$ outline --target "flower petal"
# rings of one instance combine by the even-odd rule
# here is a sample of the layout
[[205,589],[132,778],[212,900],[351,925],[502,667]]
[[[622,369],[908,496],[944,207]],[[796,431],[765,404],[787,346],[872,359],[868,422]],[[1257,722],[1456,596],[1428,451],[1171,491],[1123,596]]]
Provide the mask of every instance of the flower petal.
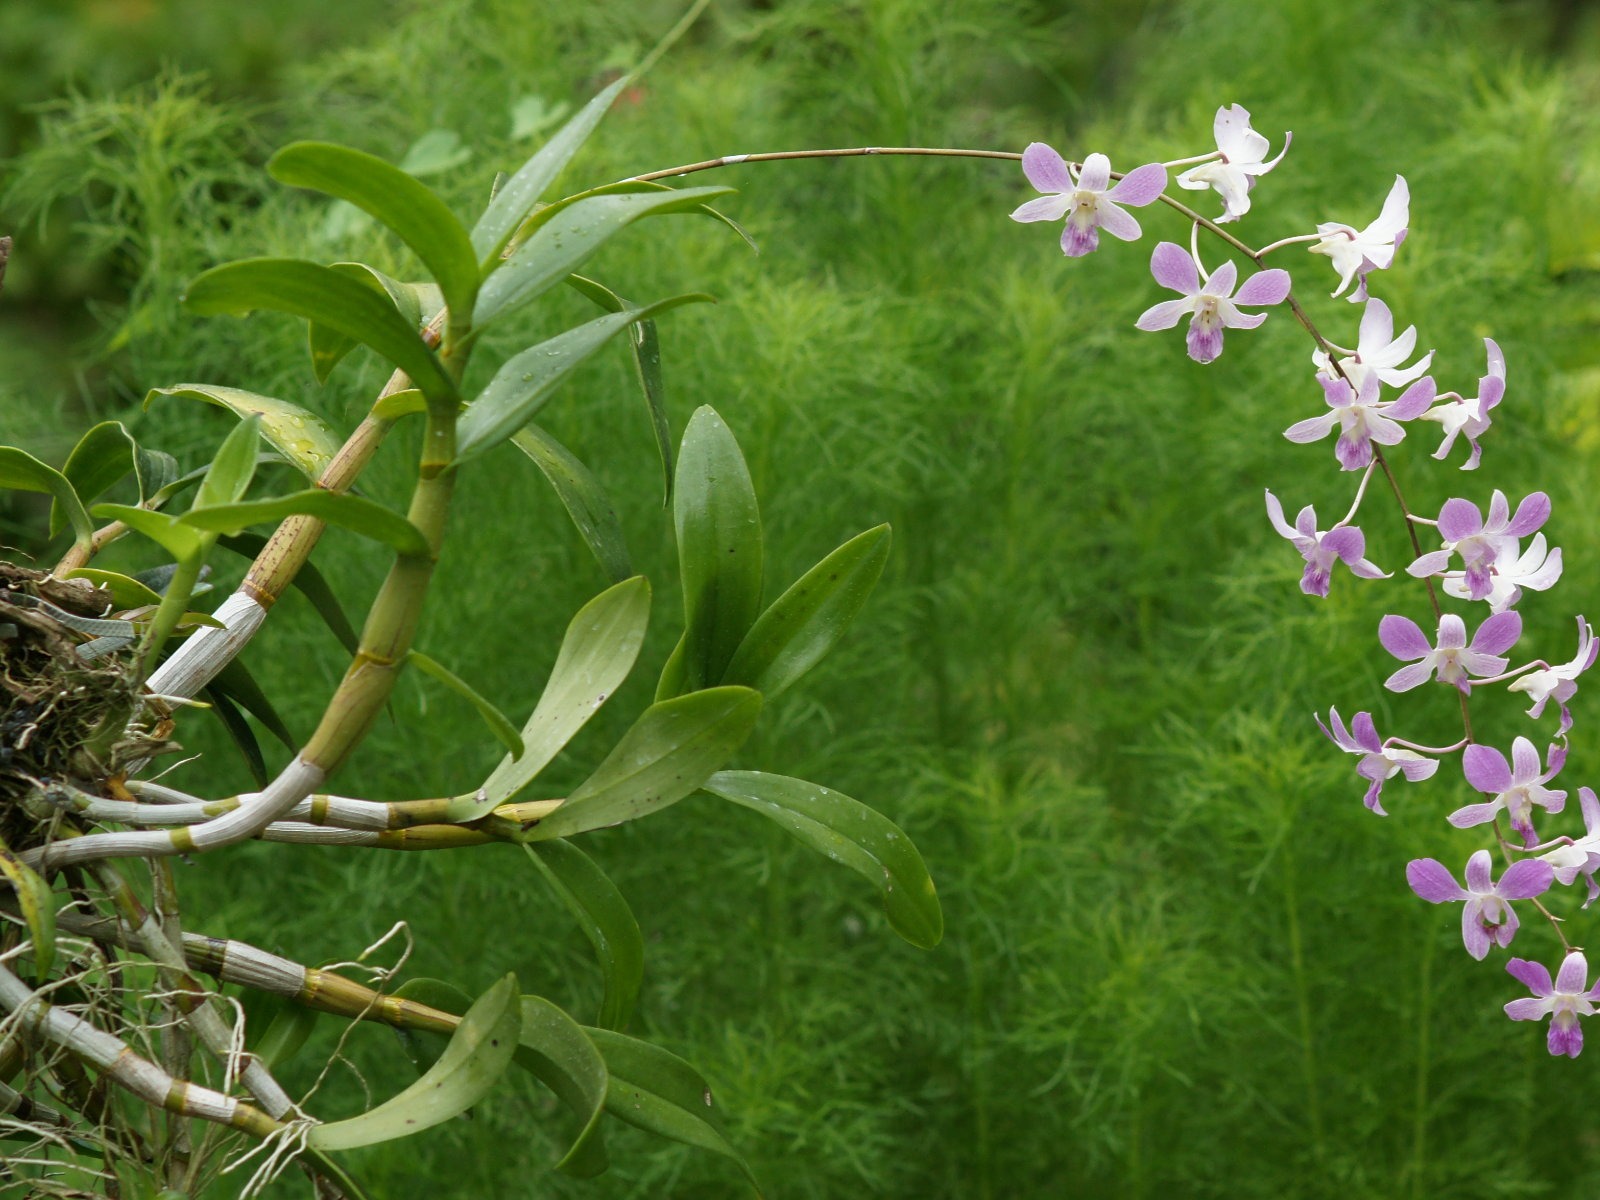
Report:
[[1542,894],[1549,889],[1554,881],[1554,869],[1550,863],[1537,859],[1524,859],[1512,864],[1504,873],[1496,888],[1499,895],[1507,900],[1529,899]]
[[[1514,958],[1508,961],[1506,968],[1508,973],[1526,986],[1534,996],[1542,999],[1550,995],[1553,989],[1551,979],[1547,969],[1541,963],[1518,958]],[[1513,1019],[1529,1019],[1522,1017],[1513,1017]]]
[[1519,640],[1522,630],[1522,617],[1514,611],[1505,611],[1491,616],[1482,623],[1472,641],[1472,650],[1481,654],[1498,655],[1509,649]]
[[1153,250],[1151,260],[1152,275],[1162,286],[1187,296],[1196,296],[1200,290],[1198,269],[1189,251],[1174,243],[1161,241]]
[[1234,299],[1235,304],[1254,305],[1274,305],[1286,299],[1291,289],[1291,280],[1288,271],[1277,268],[1256,272],[1243,283]]
[[1464,773],[1467,780],[1475,789],[1486,794],[1495,795],[1508,790],[1512,785],[1512,774],[1505,758],[1496,748],[1481,744],[1474,744],[1466,747],[1462,761]]
[[1136,328],[1143,331],[1153,331],[1171,328],[1185,315],[1193,312],[1196,302],[1192,299],[1184,298],[1161,302],[1146,310],[1136,321]]
[[1033,141],[1024,151],[1022,157],[1022,166],[1029,183],[1041,192],[1071,192],[1074,186],[1065,161],[1059,153],[1047,144]]
[[[1150,163],[1127,173],[1106,195],[1119,204],[1139,207],[1152,203],[1165,190],[1167,183],[1167,170],[1161,163]],[[1085,175],[1089,164],[1085,163]]]
[[1110,162],[1108,157],[1101,153],[1092,153],[1084,159],[1076,185],[1078,189],[1104,193],[1110,180]]
[[1112,236],[1124,241],[1136,241],[1141,235],[1141,229],[1137,220],[1130,214],[1113,202],[1109,194],[1099,200],[1096,210],[1099,227]]
[[1027,201],[1014,210],[1010,215],[1014,221],[1025,223],[1057,220],[1064,216],[1070,206],[1070,195],[1045,195]]
[[1443,864],[1434,859],[1417,859],[1407,863],[1406,874],[1408,884],[1419,897],[1432,904],[1464,900],[1468,895]]
[[1434,648],[1416,623],[1401,615],[1389,614],[1381,619],[1379,629],[1379,638],[1384,648],[1397,658],[1404,661],[1429,656]]

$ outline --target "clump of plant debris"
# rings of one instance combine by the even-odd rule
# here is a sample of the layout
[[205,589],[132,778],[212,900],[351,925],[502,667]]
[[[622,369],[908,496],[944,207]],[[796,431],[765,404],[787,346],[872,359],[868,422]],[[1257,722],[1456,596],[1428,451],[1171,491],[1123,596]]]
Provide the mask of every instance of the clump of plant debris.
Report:
[[88,650],[96,640],[71,622],[103,619],[112,607],[111,594],[82,580],[55,580],[44,573],[0,561],[0,835],[16,850],[39,842],[35,821],[22,809],[22,799],[47,784],[66,781],[94,792],[133,755],[147,758],[155,747],[144,738],[129,739],[129,721],[143,702],[128,648]]

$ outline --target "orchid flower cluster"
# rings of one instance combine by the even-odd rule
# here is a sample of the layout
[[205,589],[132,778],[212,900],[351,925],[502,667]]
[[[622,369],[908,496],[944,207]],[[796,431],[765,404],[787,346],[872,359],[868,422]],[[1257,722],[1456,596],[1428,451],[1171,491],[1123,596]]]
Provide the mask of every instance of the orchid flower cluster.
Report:
[[[1600,1005],[1600,981],[1590,987],[1587,961],[1539,898],[1556,885],[1587,884],[1586,908],[1600,893],[1600,798],[1588,786],[1577,789],[1585,833],[1575,838],[1539,828],[1564,810],[1568,793],[1552,786],[1564,766],[1573,719],[1569,704],[1600,651],[1593,627],[1578,615],[1576,653],[1561,664],[1536,659],[1513,666],[1509,654],[1523,635],[1518,604],[1527,593],[1548,591],[1562,576],[1561,549],[1550,547],[1542,531],[1552,509],[1547,494],[1535,491],[1515,503],[1494,488],[1485,509],[1470,497],[1450,498],[1434,518],[1410,512],[1383,452],[1429,421],[1444,435],[1431,457],[1446,461],[1465,438],[1464,472],[1479,468],[1484,436],[1506,389],[1506,358],[1493,340],[1485,339],[1486,367],[1473,396],[1440,391],[1432,375],[1433,350],[1414,358],[1418,334],[1412,325],[1396,336],[1394,313],[1369,290],[1369,276],[1391,266],[1409,228],[1409,190],[1398,175],[1375,220],[1362,229],[1334,221],[1254,250],[1223,227],[1250,212],[1252,190],[1283,158],[1292,137],[1268,160],[1269,140],[1251,128],[1249,112],[1235,103],[1215,114],[1216,150],[1193,158],[1143,165],[1118,177],[1103,153],[1073,165],[1044,143],[1031,144],[1021,158],[1026,178],[1042,194],[1011,213],[1021,223],[1066,218],[1060,246],[1069,258],[1096,251],[1101,230],[1125,242],[1140,238],[1140,224],[1126,209],[1163,201],[1191,221],[1189,247],[1161,241],[1150,256],[1153,278],[1180,297],[1152,305],[1135,322],[1140,330],[1166,330],[1188,315],[1187,349],[1194,361],[1207,364],[1222,354],[1224,329],[1257,329],[1269,314],[1241,312],[1286,303],[1317,344],[1311,362],[1326,410],[1289,425],[1283,436],[1302,445],[1334,435],[1338,469],[1357,476],[1350,510],[1325,530],[1308,504],[1290,525],[1278,496],[1265,492],[1267,519],[1305,561],[1300,587],[1308,596],[1327,597],[1338,564],[1361,580],[1393,577],[1366,557],[1366,537],[1355,522],[1375,471],[1383,473],[1402,507],[1414,554],[1404,573],[1425,583],[1435,629],[1431,635],[1407,616],[1390,613],[1379,622],[1378,641],[1401,664],[1383,684],[1397,694],[1438,682],[1457,689],[1464,736],[1452,745],[1430,746],[1379,735],[1371,711],[1360,711],[1347,723],[1334,708],[1316,722],[1336,747],[1356,757],[1367,809],[1383,817],[1382,788],[1391,779],[1418,782],[1438,774],[1442,759],[1458,754],[1465,783],[1482,798],[1447,815],[1452,827],[1493,830],[1491,844],[1472,853],[1460,880],[1435,858],[1411,861],[1405,874],[1415,894],[1433,904],[1461,903],[1463,945],[1476,960],[1510,946],[1520,926],[1516,904],[1527,904],[1550,921],[1564,952],[1554,975],[1542,964],[1512,957],[1506,970],[1532,994],[1504,1005],[1511,1020],[1550,1019],[1548,1049],[1575,1058],[1583,1047],[1580,1020]],[[1297,244],[1329,259],[1339,280],[1331,295],[1363,306],[1353,349],[1327,341],[1291,295],[1288,271],[1263,265],[1267,256]],[[1474,737],[1468,701],[1473,689],[1499,686],[1527,696],[1529,719],[1540,722],[1553,701],[1558,721],[1543,752],[1531,736],[1515,736],[1507,753]],[[1231,260],[1208,272],[1198,250],[1202,227],[1260,268],[1241,283]],[[1219,193],[1224,212],[1209,220],[1167,194],[1168,171],[1179,166],[1178,187]],[[1488,607],[1481,622],[1443,609],[1440,595]],[[1494,855],[1507,864],[1496,882]]]

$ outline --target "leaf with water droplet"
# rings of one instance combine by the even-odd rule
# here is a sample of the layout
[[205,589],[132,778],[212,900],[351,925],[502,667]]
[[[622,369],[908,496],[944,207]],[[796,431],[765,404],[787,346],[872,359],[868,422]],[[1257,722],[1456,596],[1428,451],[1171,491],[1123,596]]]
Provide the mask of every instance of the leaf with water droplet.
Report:
[[340,438],[324,419],[294,403],[240,389],[210,384],[185,383],[149,390],[143,402],[147,410],[158,396],[174,396],[195,399],[229,410],[242,420],[253,415],[260,418],[260,431],[263,438],[313,482],[319,478],[340,447]]

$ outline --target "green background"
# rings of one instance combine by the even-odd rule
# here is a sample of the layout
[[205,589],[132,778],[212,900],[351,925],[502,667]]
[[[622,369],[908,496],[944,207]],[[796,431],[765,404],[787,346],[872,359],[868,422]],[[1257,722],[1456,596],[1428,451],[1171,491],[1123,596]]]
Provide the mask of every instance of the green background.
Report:
[[[1389,784],[1387,821],[1365,812],[1353,764],[1318,735],[1312,711],[1373,709],[1381,732],[1438,743],[1460,736],[1454,701],[1434,688],[1392,697],[1374,629],[1385,611],[1424,619],[1420,586],[1336,578],[1327,602],[1298,592],[1299,559],[1265,521],[1263,488],[1334,521],[1351,495],[1327,444],[1290,446],[1281,429],[1322,409],[1303,332],[1281,311],[1206,368],[1184,356],[1181,332],[1138,334],[1132,321],[1164,294],[1148,277],[1149,248],[1187,233],[1170,211],[1143,209],[1144,242],[1063,261],[1053,228],[1006,220],[1032,191],[1012,164],[881,159],[737,167],[697,178],[741,188],[724,207],[761,243],[758,257],[715,222],[679,217],[640,226],[606,251],[592,273],[636,301],[703,288],[721,302],[668,314],[661,329],[673,427],[713,403],[742,441],[767,521],[769,596],[859,529],[892,521],[896,548],[874,601],[827,664],[771,706],[737,763],[822,781],[884,811],[923,849],[945,904],[947,939],[927,954],[893,937],[869,888],[743,811],[696,796],[665,817],[584,838],[633,903],[647,937],[646,991],[633,1028],[684,1054],[708,1076],[770,1197],[1581,1196],[1600,1183],[1595,1062],[1549,1060],[1541,1029],[1503,1019],[1520,985],[1462,952],[1456,910],[1424,906],[1404,886],[1405,861],[1431,855],[1456,868],[1484,839],[1442,821],[1468,795],[1453,763],[1426,785]],[[1217,106],[1242,102],[1271,141],[1297,137],[1238,230],[1258,244],[1333,220],[1364,226],[1399,172],[1412,192],[1411,236],[1372,288],[1433,348],[1440,387],[1475,392],[1487,335],[1506,351],[1510,385],[1476,476],[1434,463],[1431,425],[1392,455],[1416,512],[1451,497],[1548,490],[1566,578],[1523,602],[1528,656],[1571,657],[1573,613],[1598,616],[1594,502],[1600,401],[1600,169],[1595,28],[1576,7],[1527,3],[828,3],[718,4],[618,107],[562,181],[565,190],[720,154],[869,143],[1106,151],[1118,167],[1206,152]],[[265,178],[264,157],[297,136],[343,141],[397,161],[430,130],[457,137],[461,161],[428,178],[465,217],[533,146],[514,114],[585,99],[677,19],[675,4],[367,3],[336,6],[85,3],[0,8],[0,229],[18,240],[0,309],[2,437],[58,463],[87,422],[117,416],[191,467],[228,427],[223,414],[169,399],[138,415],[144,389],[192,380],[279,394],[352,427],[388,372],[361,354],[318,389],[296,321],[191,318],[177,305],[185,280],[215,261],[259,253],[360,260],[415,276],[398,245]],[[504,848],[421,856],[254,845],[185,865],[186,924],[316,963],[348,959],[403,918],[416,942],[408,969],[479,992],[505,972],[583,1016],[599,999],[586,945],[520,854]],[[520,720],[537,696],[567,617],[605,582],[537,472],[508,446],[468,473],[420,644]],[[611,1174],[586,1184],[553,1174],[565,1117],[525,1076],[463,1121],[348,1159],[378,1195],[711,1197],[743,1194],[730,1164],[613,1127]],[[552,770],[550,795],[580,779],[643,706],[678,625],[670,537],[648,422],[620,350],[594,362],[548,411],[548,425],[604,479],[658,600],[639,674]],[[500,752],[464,705],[414,678],[336,786],[372,800],[451,794],[480,780]],[[245,657],[302,737],[344,667],[339,646],[293,598]],[[407,1080],[390,1034],[362,1028],[319,1092],[318,1111],[344,1115]],[[334,532],[315,559],[357,612],[382,578],[384,555]],[[1325,259],[1281,256],[1326,334],[1353,345],[1359,309],[1334,300]],[[206,757],[172,779],[212,796],[249,786],[216,732],[189,719],[181,738]],[[1371,558],[1397,574],[1410,557],[1392,500],[1375,486],[1363,518]],[[576,297],[561,297],[491,336],[488,360],[587,315]],[[398,437],[363,483],[372,498],[400,504],[414,444]],[[1473,705],[1485,741],[1532,731],[1517,697],[1496,692]],[[1582,690],[1565,785],[1594,782],[1593,700]],[[36,505],[0,507],[0,538],[40,554]],[[1554,935],[1530,921],[1516,950],[1553,963]],[[288,1079],[310,1086],[313,1054]]]

